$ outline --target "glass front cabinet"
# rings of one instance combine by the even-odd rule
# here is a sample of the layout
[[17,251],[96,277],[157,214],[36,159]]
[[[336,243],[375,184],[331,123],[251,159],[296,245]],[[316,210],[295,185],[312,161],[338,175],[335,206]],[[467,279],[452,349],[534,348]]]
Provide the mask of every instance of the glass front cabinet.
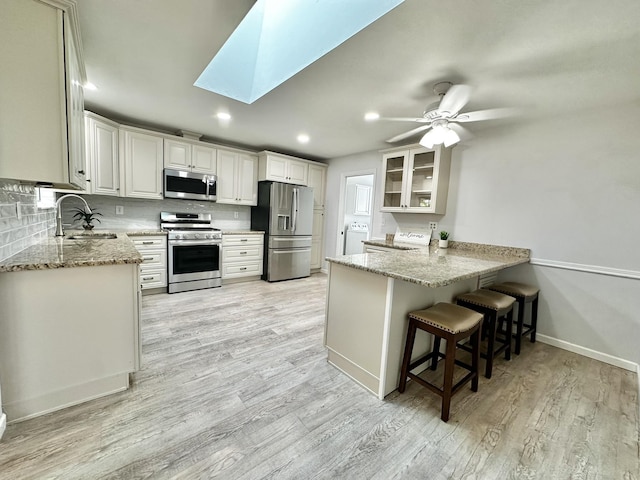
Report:
[[400,148],[383,151],[383,165],[384,197],[381,212],[429,213],[444,214],[446,209],[450,167],[451,149],[437,146],[430,150],[419,145],[411,145]]

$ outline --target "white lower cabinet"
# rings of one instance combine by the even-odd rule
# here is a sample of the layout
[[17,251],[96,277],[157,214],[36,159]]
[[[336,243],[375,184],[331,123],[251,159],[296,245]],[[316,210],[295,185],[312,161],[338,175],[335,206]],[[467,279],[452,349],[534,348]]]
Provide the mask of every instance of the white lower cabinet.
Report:
[[263,250],[264,238],[262,233],[257,234],[223,234],[222,249],[222,275],[223,283],[231,283],[231,281],[248,280],[253,280],[262,275],[263,271]]
[[167,288],[167,238],[163,235],[151,235],[137,236],[131,235],[131,238],[136,248],[143,258],[143,262],[140,266],[140,281],[142,290],[147,290],[155,288]]

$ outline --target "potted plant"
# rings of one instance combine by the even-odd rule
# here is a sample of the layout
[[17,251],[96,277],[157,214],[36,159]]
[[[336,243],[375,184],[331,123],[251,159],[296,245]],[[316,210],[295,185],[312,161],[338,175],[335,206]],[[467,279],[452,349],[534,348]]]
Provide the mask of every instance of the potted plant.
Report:
[[449,234],[447,231],[440,231],[439,248],[448,248]]
[[85,230],[90,230],[94,228],[93,221],[102,222],[95,216],[99,215],[102,216],[102,214],[98,212],[94,209],[90,209],[88,212],[84,207],[76,207],[72,210],[75,211],[73,218],[77,220],[81,220],[85,223],[82,225]]

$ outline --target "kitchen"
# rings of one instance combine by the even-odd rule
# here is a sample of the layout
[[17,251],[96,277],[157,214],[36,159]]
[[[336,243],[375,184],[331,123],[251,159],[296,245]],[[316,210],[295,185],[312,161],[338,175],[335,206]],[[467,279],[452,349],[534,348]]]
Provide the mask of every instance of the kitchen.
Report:
[[[456,240],[531,248],[531,264],[511,269],[514,278],[539,285],[544,299],[540,313],[540,333],[550,343],[630,370],[640,362],[636,345],[639,336],[637,282],[640,261],[634,243],[639,227],[632,214],[638,202],[637,128],[639,119],[636,80],[638,71],[636,6],[629,1],[619,8],[569,3],[557,12],[557,5],[541,2],[524,12],[512,7],[479,12],[477,6],[464,5],[480,19],[492,22],[490,15],[497,16],[496,25],[512,25],[509,38],[505,29],[497,29],[505,40],[492,36],[490,27],[482,39],[494,49],[486,52],[480,45],[463,54],[456,43],[442,40],[465,32],[463,18],[452,18],[441,25],[429,20],[430,38],[438,40],[432,61],[442,69],[461,68],[477,74],[480,88],[496,88],[486,97],[478,96],[477,109],[529,100],[531,113],[524,121],[484,125],[472,131],[476,135],[454,147],[446,215],[380,213],[375,207],[371,235],[378,238],[399,228],[410,231],[434,220]],[[280,113],[257,104],[246,128],[252,132],[257,152],[266,148],[311,160],[327,160],[323,257],[336,255],[338,239],[341,176],[374,169],[378,182],[382,175],[381,150],[390,146],[382,141],[405,130],[403,125],[362,125],[363,132],[356,135],[351,127],[338,128],[354,138],[354,147],[340,151],[335,147],[342,139],[337,133],[321,147],[303,147],[284,141],[286,118],[268,121]],[[289,81],[270,95],[284,109],[310,90],[319,97],[319,88],[341,92],[344,109],[361,96],[356,85],[337,84],[339,78],[355,75],[345,58],[367,58],[366,49],[383,26],[391,33],[399,25],[419,29],[412,19],[421,7],[415,1],[406,3],[357,36],[333,53]],[[389,98],[375,102],[387,116],[419,114],[425,102],[406,99],[421,81],[433,85],[434,71],[404,59],[407,86],[397,86],[401,60],[389,57],[390,66],[374,70],[388,88],[376,88]],[[106,57],[116,58],[128,47],[117,38],[97,43],[112,18],[114,31],[126,31],[144,22],[167,25],[171,16],[161,8],[153,12],[129,11],[130,17],[100,11],[106,25],[82,30],[87,64],[99,45]],[[135,120],[197,131],[186,115],[175,109],[171,122],[156,112],[153,100],[133,106],[129,113],[104,106],[103,117],[111,110]],[[216,204],[214,212],[225,228],[250,228],[250,207]],[[140,199],[97,197],[99,210],[116,222],[115,206],[123,206],[125,215],[145,208]],[[20,202],[31,209],[28,197],[34,195],[12,185],[3,206]],[[233,126],[217,127],[213,135],[219,143],[244,145],[240,138],[231,138]],[[36,223],[52,224],[51,212],[22,209]],[[246,12],[224,11],[230,26],[219,34],[226,37]],[[547,59],[553,75],[543,77],[536,53]],[[333,58],[332,72],[316,82],[322,64]],[[157,62],[153,76],[161,85],[171,75],[162,74],[162,63]],[[104,95],[129,90],[122,77]],[[171,52],[170,39],[155,38],[161,52]],[[318,117],[326,110],[319,99],[309,99]],[[532,37],[541,42],[539,51],[529,52]],[[533,36],[527,22],[549,35]],[[373,205],[381,206],[380,188],[375,188]],[[351,107],[360,119],[368,105]],[[394,102],[409,103],[402,111],[394,112]],[[174,14],[198,18],[187,8]],[[124,99],[133,104],[145,98],[141,93],[136,99]],[[3,223],[3,234],[16,227]],[[517,92],[508,90],[512,83],[521,86]],[[473,62],[480,57],[487,70]],[[348,121],[339,114],[334,122]],[[467,18],[468,31],[476,31]],[[97,105],[98,91],[91,100]],[[87,9],[98,7],[87,1]],[[594,26],[590,18],[600,19]],[[240,104],[238,110],[251,108]]]

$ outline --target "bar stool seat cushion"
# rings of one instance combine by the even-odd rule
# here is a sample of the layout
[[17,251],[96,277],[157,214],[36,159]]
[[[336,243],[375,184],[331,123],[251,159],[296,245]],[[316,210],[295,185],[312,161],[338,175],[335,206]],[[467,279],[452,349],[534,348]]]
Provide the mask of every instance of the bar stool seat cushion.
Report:
[[516,282],[501,282],[503,283],[494,284],[488,287],[490,289],[498,292],[517,297],[521,297],[530,298],[535,297],[539,292],[539,288],[534,286],[520,283]]
[[427,309],[410,312],[409,317],[452,334],[456,334],[467,331],[473,328],[483,319],[483,315],[467,308],[452,304],[446,303],[439,303]]
[[480,289],[456,297],[456,301],[461,301],[498,311],[509,308],[516,300],[511,296],[485,289]]

